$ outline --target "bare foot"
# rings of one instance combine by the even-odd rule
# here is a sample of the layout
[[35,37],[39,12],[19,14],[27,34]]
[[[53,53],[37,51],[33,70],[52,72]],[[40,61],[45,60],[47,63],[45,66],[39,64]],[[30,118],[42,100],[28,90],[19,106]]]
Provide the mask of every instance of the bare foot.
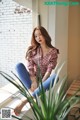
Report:
[[21,103],[15,107],[14,111],[15,115],[19,116],[18,115],[20,114],[23,107],[22,103]]
[[[15,115],[17,115],[18,116],[21,112],[22,109],[27,102],[28,102],[26,98],[25,100],[23,100],[20,104],[15,107],[14,111]],[[34,90],[37,86],[36,84],[33,84],[31,89],[29,89],[29,92],[32,94]]]
[[14,112],[17,116],[18,115],[20,114],[22,109],[27,102],[27,99],[25,99],[25,100],[20,103],[20,104],[15,107]]

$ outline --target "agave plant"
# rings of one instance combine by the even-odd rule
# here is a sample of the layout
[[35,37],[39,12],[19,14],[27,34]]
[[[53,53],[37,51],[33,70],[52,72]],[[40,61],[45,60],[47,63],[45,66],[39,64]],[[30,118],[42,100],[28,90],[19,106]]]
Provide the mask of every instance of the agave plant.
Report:
[[[65,76],[60,80],[61,79],[58,80],[59,75],[61,70],[64,65],[64,62],[58,69],[56,75],[53,87],[51,82],[48,92],[47,90],[47,92],[46,92],[43,87],[42,82],[40,71],[39,66],[38,69],[38,81],[40,81],[40,96],[36,95],[36,98],[35,99],[33,98],[28,90],[16,75],[12,72],[15,77],[16,78],[14,78],[8,74],[2,71],[0,71],[0,74],[6,79],[18,88],[21,94],[26,97],[29,103],[34,114],[34,116],[33,120],[65,120],[66,118],[66,117],[73,106],[80,101],[80,96],[75,97],[78,91],[79,93],[80,89],[77,91],[76,92],[73,96],[67,98],[66,95],[65,91],[64,91],[67,79],[67,77]],[[27,120],[27,119],[31,120],[28,116],[28,118],[26,116],[26,120]],[[58,88],[57,86],[58,84]]]

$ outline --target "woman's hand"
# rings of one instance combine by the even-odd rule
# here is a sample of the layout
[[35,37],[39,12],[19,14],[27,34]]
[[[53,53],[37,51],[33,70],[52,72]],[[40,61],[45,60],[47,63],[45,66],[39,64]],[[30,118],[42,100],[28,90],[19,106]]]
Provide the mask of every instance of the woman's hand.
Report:
[[31,89],[32,93],[38,86],[36,81],[35,80],[34,82],[32,82]]

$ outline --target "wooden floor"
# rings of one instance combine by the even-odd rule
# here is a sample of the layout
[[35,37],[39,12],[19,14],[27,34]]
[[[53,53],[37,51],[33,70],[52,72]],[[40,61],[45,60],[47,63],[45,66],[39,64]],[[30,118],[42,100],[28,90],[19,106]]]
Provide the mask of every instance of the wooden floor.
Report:
[[74,107],[70,112],[68,116],[68,120],[80,120],[80,108],[76,107]]
[[[79,89],[80,89],[80,79],[78,80],[74,80],[70,86],[67,92],[67,96],[71,96],[72,95]],[[77,96],[80,96],[80,90],[77,94]]]
[[[79,103],[75,105],[71,110],[68,116],[68,120],[80,120],[80,103]],[[68,97],[73,95],[79,88],[80,90],[80,79],[78,80],[74,80],[69,88],[67,92],[67,95]],[[79,91],[76,96],[80,96],[80,91]]]

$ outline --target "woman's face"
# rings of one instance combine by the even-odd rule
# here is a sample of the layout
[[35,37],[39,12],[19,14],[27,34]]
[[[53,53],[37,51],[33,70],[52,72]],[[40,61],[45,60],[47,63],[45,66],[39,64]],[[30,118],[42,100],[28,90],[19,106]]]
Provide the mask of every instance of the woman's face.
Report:
[[45,44],[45,40],[43,36],[44,35],[42,35],[40,30],[35,30],[34,37],[35,35],[35,40],[40,44]]

